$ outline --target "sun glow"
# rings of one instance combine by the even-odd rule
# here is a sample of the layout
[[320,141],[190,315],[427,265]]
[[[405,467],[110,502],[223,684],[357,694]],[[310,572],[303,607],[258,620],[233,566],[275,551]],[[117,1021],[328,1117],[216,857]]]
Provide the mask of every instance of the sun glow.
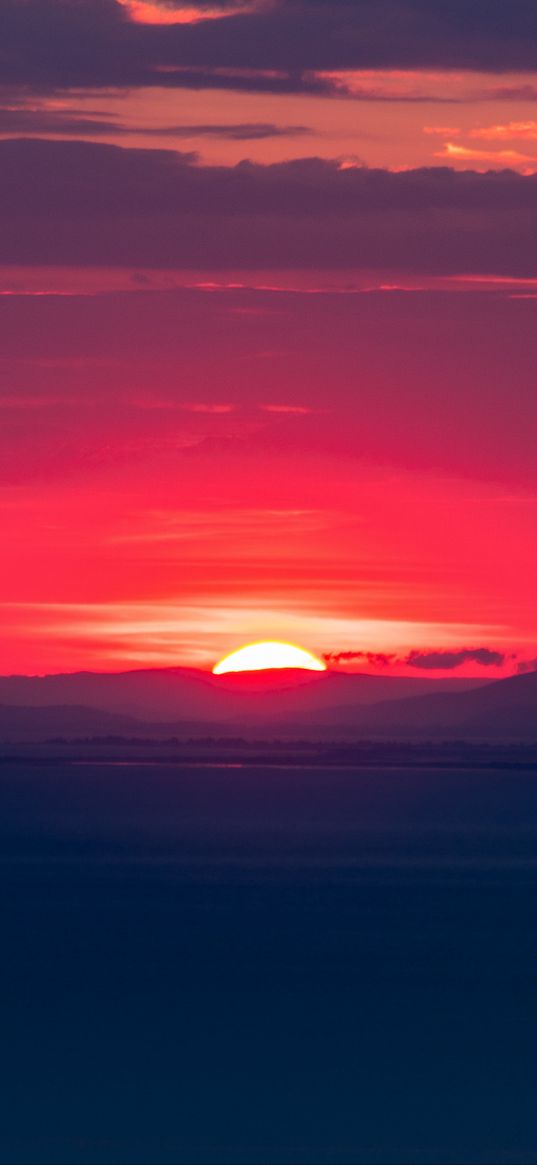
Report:
[[262,670],[290,668],[317,671],[326,671],[326,665],[308,651],[290,644],[273,641],[267,641],[248,645],[232,653],[221,660],[213,669],[213,674],[218,675],[233,672],[258,671]]

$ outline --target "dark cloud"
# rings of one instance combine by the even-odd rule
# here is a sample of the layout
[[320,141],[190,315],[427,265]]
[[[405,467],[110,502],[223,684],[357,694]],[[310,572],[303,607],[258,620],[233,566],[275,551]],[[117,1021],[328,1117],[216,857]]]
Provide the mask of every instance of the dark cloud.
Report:
[[[231,90],[241,92],[251,92],[281,95],[344,96],[350,94],[350,89],[342,79],[305,70],[268,70],[245,68],[225,68],[219,67],[212,70],[204,67],[169,66],[153,78],[147,78],[144,83],[170,89],[215,90]],[[373,99],[373,90],[364,90],[362,94],[357,95],[357,99]],[[389,99],[381,94],[378,99],[382,100]]]
[[[325,653],[322,658],[329,664],[358,663],[376,667],[389,667],[393,665],[404,665],[425,670],[450,670],[458,668],[467,662],[474,662],[486,667],[501,667],[506,661],[507,655],[486,648],[464,649],[456,651],[428,651],[414,650],[404,657],[396,654],[377,653],[361,651],[342,651]],[[537,669],[537,661],[531,661],[522,669],[526,671]]]
[[164,150],[126,149],[84,141],[11,140],[0,141],[0,219],[3,235],[2,262],[12,264],[211,268],[353,268],[402,270],[433,274],[474,273],[534,277],[537,271],[537,232],[535,228],[537,177],[509,172],[456,172],[441,167],[396,173],[362,168],[342,168],[335,162],[312,158],[264,166],[246,162],[233,167],[201,166],[193,154]]
[[145,127],[124,125],[112,117],[81,116],[76,110],[52,110],[36,108],[13,108],[0,106],[0,135],[21,136],[38,136],[45,135],[78,137],[115,136],[140,136],[177,139],[199,137],[213,137],[237,141],[249,141],[262,140],[274,137],[290,137],[309,134],[313,132],[309,127],[297,125],[279,125],[263,122],[218,124],[189,124]]
[[537,671],[537,658],[534,659],[521,661],[517,666],[517,674],[525,674]]
[[[231,69],[250,69],[250,77],[241,79],[251,88],[266,87],[267,72],[275,70],[298,91],[307,88],[309,75],[324,71],[366,68],[450,68],[492,71],[534,70],[537,50],[537,7],[533,0],[463,0],[324,0],[281,0],[268,4],[262,2],[248,11],[233,13],[221,19],[174,25],[146,25],[130,22],[127,9],[116,0],[2,0],[2,70],[3,82],[42,87],[155,85],[194,82],[197,68],[217,77],[215,70],[224,70],[222,84],[232,81]],[[194,70],[190,77],[180,72],[174,75],[176,69]]]
[[51,111],[44,109],[0,108],[0,135],[60,135],[76,137],[93,136],[122,132],[121,127],[106,118],[83,117],[74,111]]
[[[154,127],[149,130],[150,135],[160,137],[189,138],[202,136],[215,137],[238,141],[251,141],[277,137],[291,137],[299,135],[308,135],[314,133],[309,127],[298,125],[278,125],[271,123],[249,123],[215,124],[191,124],[163,127]],[[122,130],[127,133],[148,133],[147,129],[136,128]]]
[[328,664],[337,664],[350,662],[355,663],[364,663],[369,666],[374,666],[387,667],[397,661],[397,656],[393,654],[365,652],[363,651],[340,651],[324,653],[323,660]]
[[485,648],[478,648],[474,649],[464,649],[457,651],[413,651],[403,660],[409,666],[426,670],[455,669],[467,662],[474,662],[485,667],[501,667],[505,662],[507,657],[502,653]]

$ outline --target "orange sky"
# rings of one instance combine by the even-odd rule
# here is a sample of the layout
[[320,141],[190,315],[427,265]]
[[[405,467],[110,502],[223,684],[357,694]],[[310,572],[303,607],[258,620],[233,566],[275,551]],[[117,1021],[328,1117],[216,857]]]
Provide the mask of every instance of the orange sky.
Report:
[[[98,116],[110,119],[110,132],[88,133],[88,137],[125,146],[125,129],[131,146],[196,150],[205,161],[232,166],[246,157],[266,163],[294,157],[316,156],[358,160],[370,166],[398,168],[440,164],[442,160],[459,168],[503,168],[506,164],[524,173],[537,170],[536,125],[536,94],[531,73],[498,75],[467,72],[362,71],[331,76],[357,96],[325,96],[219,91],[213,89],[181,90],[158,87],[69,93],[52,98],[21,96],[24,109],[56,111],[59,123],[53,136],[61,136],[60,115],[76,109],[78,115],[94,121]],[[289,135],[227,140],[217,134],[196,133],[196,126],[244,125],[289,128]],[[447,148],[455,143],[461,154]]]

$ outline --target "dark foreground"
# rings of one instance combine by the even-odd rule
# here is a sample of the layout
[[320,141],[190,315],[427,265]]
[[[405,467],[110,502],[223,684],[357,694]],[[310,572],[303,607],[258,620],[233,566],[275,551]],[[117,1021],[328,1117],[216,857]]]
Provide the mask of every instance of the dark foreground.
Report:
[[0,763],[2,914],[1,1008],[2,1056],[0,1161],[17,1163],[378,1162],[534,1162],[537,1158],[537,778],[532,765],[495,768],[286,766],[200,767],[184,764],[41,763],[37,758]]

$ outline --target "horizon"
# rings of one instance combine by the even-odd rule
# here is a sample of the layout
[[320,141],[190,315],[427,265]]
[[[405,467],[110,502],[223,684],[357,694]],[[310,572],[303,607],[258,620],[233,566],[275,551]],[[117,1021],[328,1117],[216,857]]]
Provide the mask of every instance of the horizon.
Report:
[[100,675],[118,675],[142,672],[187,672],[224,682],[237,677],[256,679],[265,675],[275,676],[298,675],[307,677],[304,682],[316,682],[324,676],[343,676],[401,680],[407,679],[438,684],[451,681],[492,684],[503,680],[531,674],[537,670],[535,666],[524,667],[514,670],[491,674],[487,669],[475,670],[399,670],[395,667],[381,668],[352,667],[328,663],[323,671],[312,671],[303,668],[277,667],[217,674],[211,666],[202,666],[175,664],[143,665],[129,667],[83,668],[64,670],[9,672],[0,673],[0,678],[42,678],[83,674]]

